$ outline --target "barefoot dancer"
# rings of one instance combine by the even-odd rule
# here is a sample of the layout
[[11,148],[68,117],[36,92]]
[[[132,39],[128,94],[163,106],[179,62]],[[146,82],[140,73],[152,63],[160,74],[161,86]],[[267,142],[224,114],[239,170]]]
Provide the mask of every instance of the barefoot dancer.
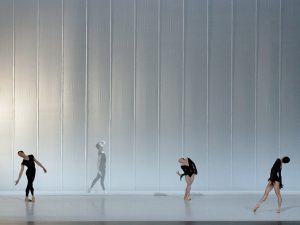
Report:
[[262,197],[253,210],[253,212],[256,212],[257,210],[263,202],[267,199],[268,195],[271,191],[274,188],[278,201],[278,206],[277,213],[280,213],[281,209],[282,199],[281,195],[280,190],[283,186],[282,184],[282,180],[281,173],[282,165],[286,163],[289,163],[290,159],[290,158],[286,156],[281,159],[278,158],[275,162],[271,170],[270,177],[268,180],[268,183],[265,189],[264,195]]
[[181,167],[184,172],[183,174],[180,174],[178,170],[177,173],[180,177],[180,181],[184,175],[185,177],[185,179],[187,184],[185,193],[184,198],[184,200],[191,200],[190,192],[191,190],[191,186],[194,180],[195,175],[197,175],[197,170],[196,166],[193,161],[189,158],[181,158],[177,161],[180,163],[181,163]]
[[[18,184],[20,179],[22,176],[24,169],[24,165],[27,167],[26,174],[28,182],[27,184],[26,191],[26,196],[25,200],[26,202],[31,201],[35,201],[34,192],[33,183],[35,176],[36,171],[35,167],[35,163],[41,167],[44,171],[46,173],[47,171],[40,162],[35,159],[33,155],[27,155],[22,151],[18,151],[18,154],[23,160],[21,164],[21,169],[19,173],[18,179],[15,181],[15,185],[17,185]],[[32,196],[32,200],[31,200],[28,198],[29,192],[30,191]]]
[[103,191],[105,191],[104,181],[105,177],[106,163],[106,157],[105,153],[103,149],[105,144],[105,141],[102,140],[100,143],[97,143],[96,147],[98,150],[97,170],[97,174],[92,183],[90,187],[89,189],[88,187],[88,192],[90,193],[93,187],[100,178],[100,183]]

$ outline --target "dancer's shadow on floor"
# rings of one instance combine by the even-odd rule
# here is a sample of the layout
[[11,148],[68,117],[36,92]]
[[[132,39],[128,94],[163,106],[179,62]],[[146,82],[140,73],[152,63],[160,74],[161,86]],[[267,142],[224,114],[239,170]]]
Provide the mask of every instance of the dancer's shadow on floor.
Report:
[[255,214],[259,213],[260,212],[269,212],[276,211],[276,209],[264,209],[260,208],[255,212],[253,212],[254,207],[250,207],[248,206],[243,208],[247,209],[246,210]]
[[292,206],[284,207],[280,210],[283,212],[291,209],[297,208],[300,208],[300,205],[296,205]]
[[[283,212],[296,208],[300,208],[300,205],[293,205],[295,206],[290,206],[281,208],[281,212]],[[277,208],[269,209],[260,209],[262,208],[258,209],[258,212],[276,212],[277,210]],[[248,207],[244,207],[248,210],[253,210],[253,208]]]
[[[156,196],[162,197],[171,196],[166,193],[163,193],[157,192],[152,195],[155,196],[158,197]],[[192,194],[192,196],[198,197],[202,197],[205,195],[200,193],[194,193],[196,194]]]
[[200,193],[195,193],[193,194],[192,192],[192,196],[202,197],[205,196],[204,194]]

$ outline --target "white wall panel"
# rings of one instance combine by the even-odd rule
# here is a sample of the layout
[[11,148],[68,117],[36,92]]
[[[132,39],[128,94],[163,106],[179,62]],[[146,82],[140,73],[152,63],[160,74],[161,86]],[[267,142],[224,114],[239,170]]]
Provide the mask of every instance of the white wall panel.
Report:
[[133,134],[134,130],[134,50],[134,1],[112,0],[112,73],[112,122],[111,145],[111,190],[134,190],[134,138]]
[[[272,165],[277,157],[289,155],[293,161],[283,169],[283,181],[287,190],[300,190],[300,182],[296,179],[299,168],[297,161],[300,156],[298,151],[300,126],[299,75],[300,29],[300,1],[294,0],[222,0],[13,0],[1,0],[0,5],[0,139],[1,155],[0,160],[1,190],[24,191],[26,183],[25,173],[19,186],[15,187],[12,182],[18,176],[21,160],[15,153],[21,149],[30,154],[34,154],[49,170],[45,176],[39,168],[35,186],[37,191],[86,191],[97,172],[97,151],[94,145],[101,140],[106,140],[107,166],[105,184],[108,191],[184,191],[185,182],[180,182],[176,172],[179,168],[178,158],[182,156],[192,157],[200,171],[191,190],[210,190],[261,190],[265,187]],[[96,193],[101,190],[98,184],[95,188]]]
[[137,1],[136,10],[136,91],[136,124],[136,134],[135,138],[136,142],[135,151],[135,158],[136,190],[156,190],[158,187],[158,107],[158,43],[158,26],[159,1],[145,0]]
[[284,156],[287,155],[291,157],[291,163],[284,167],[282,173],[283,178],[284,190],[299,190],[299,176],[300,164],[298,163],[300,159],[299,151],[300,141],[300,132],[299,128],[300,126],[300,100],[299,96],[300,88],[300,69],[299,65],[300,53],[300,43],[299,45],[300,35],[299,19],[300,11],[300,1],[290,0],[288,1],[282,1],[282,21],[281,25],[282,45],[281,71],[280,106],[280,135],[280,156]]
[[233,99],[232,106],[233,111],[232,115],[233,119],[233,141],[232,146],[233,150],[232,155],[232,165],[233,189],[238,190],[253,190],[255,186],[255,148],[255,81],[255,30],[256,21],[255,14],[255,1],[248,1],[244,2],[238,1],[234,1],[233,16],[234,21],[233,32]]
[[[15,25],[15,152],[22,149],[25,153],[37,156],[37,11],[37,0],[29,0],[27,1],[19,0],[14,1]],[[15,177],[17,177],[22,159],[15,154],[14,153]],[[26,176],[24,172],[23,179],[17,187],[20,191],[25,186],[26,180]]]
[[61,0],[48,1],[46,0],[39,0],[39,29],[38,52],[39,59],[38,60],[38,87],[39,93],[38,98],[39,122],[38,126],[39,130],[38,137],[39,150],[38,159],[48,170],[46,176],[42,170],[38,170],[38,185],[37,187],[43,190],[60,190],[62,186],[61,145],[61,98],[62,52],[62,4]]
[[[109,167],[109,121],[110,99],[110,9],[110,1],[106,0],[94,0],[88,2],[88,65],[88,134],[88,150],[87,173],[87,181],[89,187],[97,174],[97,150],[95,147],[96,143],[102,140],[106,140],[106,145],[104,148],[107,158],[106,167],[105,184],[107,190],[109,183]],[[98,181],[98,183],[93,190],[101,189]]]
[[183,60],[182,56],[183,44],[182,32],[183,28],[183,18],[182,1],[178,0],[168,0],[166,1],[161,1],[161,7],[160,11],[161,19],[161,28],[160,39],[161,43],[160,52],[161,57],[160,64],[161,71],[160,78],[160,100],[159,104],[160,110],[160,135],[159,168],[160,179],[159,183],[161,190],[179,190],[182,186],[176,173],[179,167],[178,158],[182,157],[182,92],[183,70]]
[[85,97],[86,75],[86,2],[81,0],[65,0],[63,5],[64,9],[64,30],[63,49],[64,53],[63,64],[64,69],[63,72],[64,85],[63,92],[63,186],[64,190],[84,190],[85,186],[85,124]]
[[208,180],[207,135],[207,0],[187,0],[185,3],[185,22],[184,26],[185,38],[185,47],[184,51],[185,67],[184,73],[185,77],[184,88],[185,86],[184,95],[185,108],[184,115],[184,153],[192,159],[195,163],[199,172],[193,185],[193,189],[206,189]]
[[257,82],[256,92],[257,116],[256,122],[257,132],[257,152],[256,156],[257,168],[257,188],[260,189],[264,188],[270,175],[270,170],[277,157],[279,157],[279,86],[279,18],[280,6],[279,1],[272,1],[260,0],[258,7],[258,35]]
[[13,2],[9,0],[4,1],[0,1],[0,29],[1,33],[0,50],[0,69],[1,67],[0,77],[1,81],[0,82],[0,150],[1,154],[0,161],[0,177],[2,178],[2,182],[0,184],[0,190],[10,190],[13,186],[13,168],[12,153],[15,154],[15,151],[12,150],[13,142],[14,105],[13,104]]
[[229,190],[231,186],[231,71],[231,25],[232,8],[231,1],[209,1],[209,18],[208,16],[209,31],[208,35],[209,39],[209,56],[208,60],[209,65],[208,96],[209,101],[208,105],[209,133],[209,174],[209,189],[213,188],[217,190]]

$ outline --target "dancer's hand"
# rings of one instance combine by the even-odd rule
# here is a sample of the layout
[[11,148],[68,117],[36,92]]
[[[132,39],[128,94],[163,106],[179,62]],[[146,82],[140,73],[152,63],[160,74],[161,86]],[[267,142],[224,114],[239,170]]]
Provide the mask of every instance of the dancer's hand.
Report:
[[15,183],[16,186],[19,182],[19,180],[16,180]]
[[43,169],[44,173],[47,173],[47,171],[44,167]]

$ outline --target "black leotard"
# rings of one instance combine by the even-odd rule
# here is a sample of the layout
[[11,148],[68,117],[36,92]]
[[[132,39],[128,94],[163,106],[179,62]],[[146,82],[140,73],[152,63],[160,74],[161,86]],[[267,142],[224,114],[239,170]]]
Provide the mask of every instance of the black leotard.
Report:
[[197,169],[195,164],[190,158],[186,158],[188,159],[188,164],[190,165],[182,165],[181,167],[184,172],[180,177],[181,180],[182,178],[182,177],[187,175],[191,177],[194,174],[198,175],[197,174]]
[[32,155],[28,155],[29,159],[30,160],[25,160],[25,158],[22,162],[22,165],[25,165],[27,167],[26,174],[28,182],[27,184],[26,191],[26,196],[28,196],[29,192],[30,191],[33,196],[34,194],[33,182],[35,178],[36,169],[35,168],[34,156]]
[[280,184],[280,188],[284,187],[283,186],[282,184],[281,169],[281,160],[278,158],[273,165],[270,173],[270,178],[267,180],[272,182],[273,185],[275,181],[278,181]]

